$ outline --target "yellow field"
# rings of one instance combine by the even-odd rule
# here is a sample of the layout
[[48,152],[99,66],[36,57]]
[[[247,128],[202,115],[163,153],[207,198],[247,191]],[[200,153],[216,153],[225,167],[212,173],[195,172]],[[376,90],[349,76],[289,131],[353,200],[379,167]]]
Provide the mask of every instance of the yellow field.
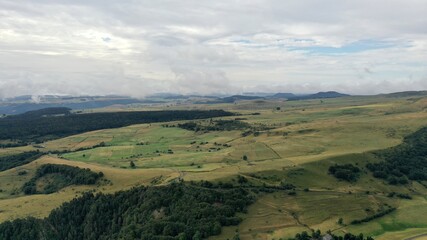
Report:
[[[52,209],[60,206],[63,202],[68,201],[81,194],[82,192],[92,190],[109,193],[131,188],[131,187],[141,185],[150,185],[151,181],[157,177],[162,176],[159,184],[164,184],[175,178],[179,177],[179,172],[167,169],[123,169],[107,167],[100,165],[89,164],[80,162],[69,161],[57,158],[53,156],[45,156],[35,161],[20,168],[0,172],[0,187],[5,193],[9,190],[20,188],[24,182],[30,178],[31,173],[34,173],[37,167],[43,164],[51,163],[56,164],[63,164],[85,168],[89,168],[93,171],[98,172],[102,171],[107,179],[111,181],[111,184],[96,186],[74,186],[68,187],[56,193],[46,195],[41,194],[26,196],[19,194],[15,196],[3,196],[4,199],[0,200],[0,221],[3,221],[26,216],[43,217],[47,216]],[[18,176],[17,171],[26,169],[30,173],[26,176]]]

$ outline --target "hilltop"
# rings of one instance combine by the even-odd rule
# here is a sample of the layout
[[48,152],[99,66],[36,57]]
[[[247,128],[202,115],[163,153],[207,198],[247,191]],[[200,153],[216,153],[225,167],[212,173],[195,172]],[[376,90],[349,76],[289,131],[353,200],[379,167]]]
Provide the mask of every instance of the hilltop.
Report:
[[320,99],[333,98],[346,97],[351,95],[341,93],[334,91],[329,91],[327,92],[320,92],[313,94],[305,95],[301,96],[297,96],[289,98],[288,100],[292,101],[293,100],[301,100],[316,99]]

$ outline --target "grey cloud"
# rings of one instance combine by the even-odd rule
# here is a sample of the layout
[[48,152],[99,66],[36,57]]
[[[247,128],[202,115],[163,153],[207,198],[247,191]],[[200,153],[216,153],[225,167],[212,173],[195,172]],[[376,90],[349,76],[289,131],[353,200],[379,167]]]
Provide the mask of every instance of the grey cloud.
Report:
[[174,89],[170,88],[171,91],[176,91],[187,94],[192,93],[196,93],[205,94],[214,93],[229,94],[235,92],[238,88],[233,87],[230,83],[229,80],[224,72],[220,70],[205,69],[175,68],[171,69],[175,74],[175,83],[173,84],[173,88]]
[[[54,93],[69,94],[123,94],[141,97],[157,91],[203,92],[238,92],[263,86],[267,89],[283,86],[298,91],[311,92],[335,87],[350,92],[360,93],[367,85],[372,92],[394,91],[427,87],[422,83],[427,73],[427,69],[423,65],[427,60],[427,20],[424,16],[427,9],[427,2],[423,0],[400,1],[396,0],[361,1],[317,0],[291,1],[270,0],[238,1],[167,1],[59,0],[22,1],[0,0],[0,97],[33,93],[38,94]],[[338,47],[363,40],[388,41],[394,45],[389,48],[329,56],[292,50],[296,47]],[[401,77],[412,75],[411,79]]]
[[313,93],[313,89],[316,89],[316,91],[336,91],[344,93],[358,94],[361,95],[378,94],[394,92],[399,91],[419,91],[420,89],[427,90],[427,77],[426,79],[415,81],[408,80],[388,81],[386,80],[378,82],[354,81],[350,84],[325,84],[317,82],[302,82],[298,84],[289,84],[269,86],[263,85],[258,85],[258,86],[245,89],[245,91],[252,92],[254,91],[259,92],[285,92],[308,93]]
[[373,74],[373,70],[372,72],[371,69],[367,67],[364,68],[365,73],[369,74]]

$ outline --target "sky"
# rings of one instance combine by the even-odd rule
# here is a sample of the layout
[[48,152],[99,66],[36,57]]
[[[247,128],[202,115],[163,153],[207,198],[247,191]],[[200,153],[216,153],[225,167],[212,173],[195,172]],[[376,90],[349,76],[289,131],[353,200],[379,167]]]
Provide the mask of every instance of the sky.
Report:
[[427,0],[274,0],[227,1],[181,0],[172,1],[156,0],[147,1],[141,0],[0,0],[0,98],[27,95],[59,94],[63,95],[101,95],[114,94],[141,97],[160,92],[188,94],[240,94],[246,92],[284,92],[305,93],[332,90],[353,94],[370,94],[427,89]]

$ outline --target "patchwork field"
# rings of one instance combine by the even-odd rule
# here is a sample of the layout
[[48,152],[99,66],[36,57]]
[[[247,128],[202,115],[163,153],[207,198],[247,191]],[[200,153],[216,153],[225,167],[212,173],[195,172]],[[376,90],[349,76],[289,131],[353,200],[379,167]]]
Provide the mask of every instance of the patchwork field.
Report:
[[[202,180],[232,182],[239,175],[260,186],[264,184],[274,186],[286,183],[296,186],[295,195],[289,195],[289,191],[279,191],[272,193],[261,193],[259,198],[241,217],[245,220],[237,227],[226,227],[222,234],[211,239],[232,238],[237,230],[242,239],[276,239],[293,237],[296,233],[313,229],[330,230],[340,234],[348,231],[355,233],[363,232],[381,239],[405,239],[427,233],[427,189],[418,183],[405,187],[388,185],[372,177],[364,167],[368,162],[378,161],[369,151],[391,147],[401,143],[403,137],[427,124],[427,98],[348,97],[336,99],[297,101],[243,101],[237,104],[172,106],[173,109],[190,108],[219,108],[242,114],[238,116],[219,118],[231,120],[237,118],[249,124],[253,129],[262,127],[262,130],[242,134],[246,130],[220,131],[192,131],[179,128],[178,124],[186,121],[164,123],[132,125],[127,127],[94,131],[24,147],[0,149],[0,156],[32,150],[56,152],[26,165],[0,172],[0,222],[26,216],[45,217],[54,208],[87,190],[113,192],[139,185],[159,185],[182,179],[186,181]],[[88,168],[97,172],[102,171],[111,182],[94,186],[70,186],[54,194],[25,196],[20,190],[23,184],[33,176],[38,166],[45,163],[56,163]],[[363,168],[363,174],[357,184],[340,181],[327,173],[328,167],[336,163],[351,163]],[[396,212],[361,225],[349,225],[352,220],[364,218],[386,206],[397,207]],[[412,201],[386,197],[392,191],[414,195]],[[28,171],[24,176],[17,173],[23,170]],[[338,224],[340,217],[344,223]]]

